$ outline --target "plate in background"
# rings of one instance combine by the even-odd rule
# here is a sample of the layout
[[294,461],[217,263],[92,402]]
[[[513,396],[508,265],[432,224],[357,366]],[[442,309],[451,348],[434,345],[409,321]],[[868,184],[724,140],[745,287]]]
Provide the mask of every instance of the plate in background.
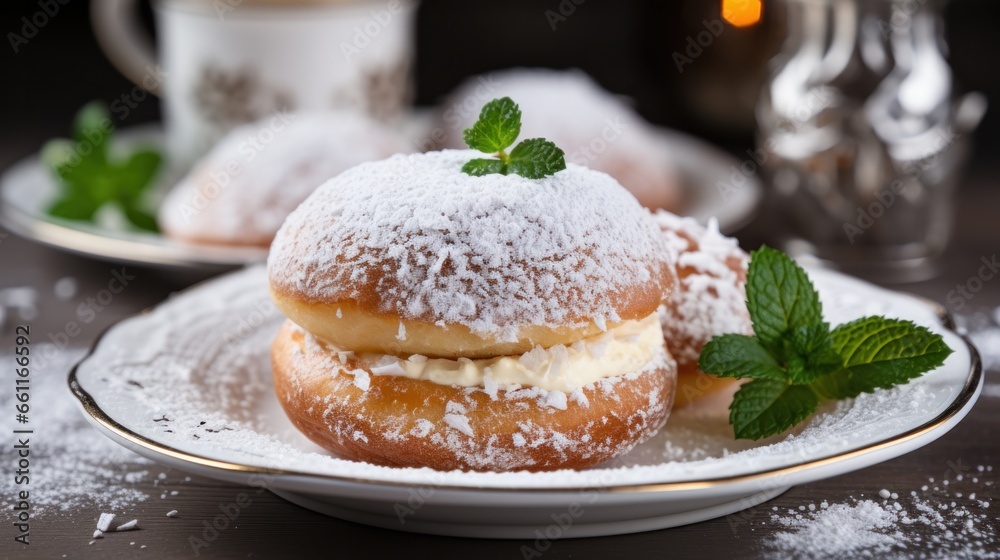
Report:
[[[267,250],[255,247],[210,246],[177,241],[152,233],[105,227],[97,224],[60,219],[47,215],[45,209],[58,192],[58,185],[36,153],[11,166],[0,178],[0,224],[20,236],[59,249],[98,259],[150,267],[180,269],[208,273],[219,272],[266,260]],[[716,184],[729,181],[739,162],[711,145],[687,135],[665,129],[657,129],[661,148],[669,153],[682,179],[684,204],[682,213],[704,221],[715,215],[723,233],[731,233],[752,220],[763,190],[756,177],[750,177],[728,197],[723,197]],[[126,149],[135,145],[163,146],[163,134],[158,124],[124,129],[116,135],[116,147]],[[418,138],[427,123],[427,112],[416,111],[402,127],[411,138]],[[160,179],[161,185],[168,185],[178,178],[176,172]]]

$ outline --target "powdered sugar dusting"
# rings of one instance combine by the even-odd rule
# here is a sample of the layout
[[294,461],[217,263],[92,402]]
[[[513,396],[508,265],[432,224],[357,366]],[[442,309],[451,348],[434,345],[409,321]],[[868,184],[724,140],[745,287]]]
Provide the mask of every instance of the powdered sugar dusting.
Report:
[[[932,309],[909,298],[831,273],[810,269],[832,324],[879,312],[910,319],[941,333],[956,352],[948,357],[943,367],[907,385],[827,406],[795,432],[755,442],[733,440],[725,405],[710,409],[691,408],[672,412],[667,428],[625,455],[630,467],[605,466],[593,469],[544,473],[437,472],[420,469],[382,467],[343,459],[319,450],[294,428],[278,407],[271,383],[268,346],[284,318],[270,311],[240,336],[229,338],[247,318],[259,313],[260,300],[268,298],[267,275],[257,266],[205,284],[111,330],[78,372],[81,384],[111,416],[142,435],[193,454],[262,467],[398,483],[424,484],[430,475],[439,477],[442,484],[472,487],[574,488],[593,485],[654,483],[739,475],[801,462],[803,457],[827,456],[910,430],[946,408],[955,398],[967,377],[970,357],[957,336],[941,328]],[[526,445],[592,445],[586,441],[568,442],[529,425],[520,431]],[[545,393],[528,389],[498,388],[498,398],[526,398],[525,406],[536,406]],[[438,429],[433,422],[408,427],[405,437],[429,437]],[[448,444],[460,450],[469,436],[451,427]],[[606,379],[593,390],[614,390],[614,382]],[[566,406],[584,406],[570,393]],[[166,416],[170,427],[153,420]],[[464,415],[457,407],[447,413]]]
[[308,112],[270,115],[259,121],[236,128],[220,141],[168,195],[161,206],[159,218],[166,232],[188,239],[192,238],[238,244],[265,245],[271,240],[286,217],[322,183],[353,165],[386,157],[394,153],[412,151],[413,147],[398,133],[358,113],[336,111],[332,112]]
[[[34,434],[18,436],[29,438],[31,455],[30,486],[16,485],[14,475],[0,477],[0,503],[5,519],[12,518],[19,491],[30,490],[31,517],[40,517],[83,508],[98,508],[113,512],[127,511],[134,505],[147,499],[148,495],[134,485],[147,478],[149,461],[114,443],[91,427],[81,414],[75,399],[66,387],[66,375],[73,364],[85,354],[82,348],[59,349],[47,343],[35,342],[31,348],[33,356],[46,356],[46,360],[34,360],[30,378],[32,402],[39,404],[31,407],[30,424],[17,426],[36,430]],[[17,451],[11,443],[0,450],[0,460],[6,465],[17,465]],[[14,391],[0,391],[0,409],[14,411]],[[114,514],[102,514],[98,528],[105,532]],[[0,357],[5,363],[14,363],[12,353],[2,353]]]
[[[665,242],[640,204],[609,176],[575,165],[541,180],[527,179],[514,174],[473,177],[460,172],[463,163],[482,154],[472,151],[447,151],[395,157],[354,167],[323,185],[289,217],[273,243],[268,263],[271,282],[277,290],[299,292],[312,301],[332,302],[351,299],[372,305],[405,318],[465,325],[474,331],[512,341],[521,327],[533,324],[552,327],[588,325],[595,317],[618,317],[616,298],[630,299],[637,285],[658,285],[661,270],[668,266]],[[358,291],[357,285],[374,285],[375,296]]]
[[722,235],[714,218],[709,221],[707,227],[700,225],[694,218],[677,216],[662,210],[653,215],[662,231],[677,267],[678,285],[669,302],[660,309],[661,322],[668,345],[680,365],[696,363],[702,347],[714,336],[727,333],[752,334],[750,320],[747,312],[744,286],[748,257],[739,247],[736,240]]
[[[948,476],[957,475],[950,489],[946,480],[932,488],[926,485],[905,493],[883,491],[874,496],[831,505],[827,502],[781,511],[777,508],[764,525],[771,527],[777,525],[785,529],[771,536],[765,545],[772,554],[806,560],[814,560],[853,557],[896,559],[957,559],[980,560],[1000,558],[1000,538],[987,502],[976,498],[975,490],[988,488],[993,482],[974,477],[974,481],[959,473],[951,472]],[[964,491],[953,489],[960,486]]]
[[[587,166],[614,176],[644,204],[650,207],[674,208],[679,200],[680,182],[673,170],[670,152],[660,149],[651,126],[619,96],[604,90],[591,77],[579,70],[516,69],[491,73],[492,97],[510,96],[519,105],[524,115],[520,138],[545,137],[564,150],[566,161]],[[475,121],[478,115],[476,110],[458,114],[459,122],[454,125],[450,120],[455,114],[445,113],[441,128],[447,133],[443,147],[458,148],[466,147],[461,132]],[[481,77],[472,77],[449,97],[448,107],[480,97]]]

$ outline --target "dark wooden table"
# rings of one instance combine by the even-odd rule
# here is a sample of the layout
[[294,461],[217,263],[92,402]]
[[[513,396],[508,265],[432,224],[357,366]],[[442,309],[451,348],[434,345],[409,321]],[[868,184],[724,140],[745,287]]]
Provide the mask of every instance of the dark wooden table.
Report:
[[[825,500],[836,504],[861,495],[872,496],[887,487],[908,492],[958,466],[1000,463],[1000,398],[983,398],[959,426],[933,444],[894,460],[850,474],[794,488],[770,502],[737,515],[673,529],[613,537],[557,541],[542,555],[546,558],[625,558],[754,557],[766,555],[761,543],[778,528],[768,523],[774,505],[783,510]],[[271,494],[257,495],[232,526],[200,554],[205,557],[250,558],[328,557],[356,556],[403,559],[452,557],[523,558],[522,548],[528,541],[479,540],[426,536],[372,528],[321,515],[291,504]],[[183,483],[186,473],[153,467],[153,472],[166,471],[171,487],[184,489],[170,504],[184,514],[172,520],[163,515],[163,505],[154,499],[137,505],[131,513],[142,520],[142,530],[132,538],[103,539],[99,546],[86,546],[97,517],[93,509],[43,517],[33,524],[29,558],[153,558],[193,556],[189,538],[199,534],[204,522],[218,514],[218,504],[232,502],[244,488],[197,477]],[[51,288],[58,277],[71,276],[79,280],[78,294],[94,293],[105,285],[111,266],[58,252],[9,236],[0,236],[0,287],[34,285],[43,293],[39,315],[31,322],[36,332],[52,332],[73,317],[77,301],[58,302],[51,295]],[[936,280],[900,287],[944,303],[947,292],[976,273],[980,259],[1000,252],[1000,189],[995,186],[1000,173],[980,171],[973,174],[961,195],[957,236],[945,261],[944,273]],[[165,298],[186,283],[156,271],[135,269],[136,281],[72,341],[73,346],[87,346],[104,327]],[[987,284],[962,312],[1000,305],[1000,277]],[[6,522],[0,530],[0,556],[24,557],[25,549],[11,540],[15,532]],[[981,499],[990,499],[1000,508],[1000,491],[996,485],[978,490]],[[159,493],[151,476],[138,486],[151,496]],[[0,350],[10,350],[12,335],[0,337]],[[740,237],[755,243],[755,231]],[[908,530],[929,532],[924,526],[915,526]],[[11,372],[3,371],[5,388]],[[139,550],[138,541],[148,546]]]

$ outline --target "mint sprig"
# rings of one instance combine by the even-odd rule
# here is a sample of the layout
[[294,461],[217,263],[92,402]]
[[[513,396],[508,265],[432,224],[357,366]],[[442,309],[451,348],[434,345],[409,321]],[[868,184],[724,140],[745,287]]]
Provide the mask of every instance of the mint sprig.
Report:
[[812,415],[823,401],[856,397],[860,394],[904,383],[940,366],[952,351],[939,335],[908,321],[875,316],[867,317],[831,329],[823,319],[822,306],[816,291],[804,270],[784,253],[765,246],[752,253],[747,280],[747,307],[753,323],[754,336],[727,334],[715,337],[703,348],[699,361],[701,370],[722,377],[751,379],[736,392],[730,408],[730,420],[736,437],[756,440],[783,432]]
[[527,178],[538,179],[551,175],[566,168],[563,151],[549,141],[541,138],[527,139],[519,143],[508,154],[506,150],[516,141],[521,129],[521,110],[509,97],[503,97],[489,102],[484,106],[476,123],[471,127],[463,131],[464,140],[471,148],[493,155],[495,158],[476,158],[463,165],[462,171],[470,175],[479,176],[490,174],[505,174],[513,173]]
[[42,149],[41,159],[54,173],[59,183],[61,193],[47,208],[48,215],[70,220],[92,221],[99,210],[107,204],[117,205],[129,222],[139,230],[158,231],[156,221],[145,205],[144,197],[161,167],[162,157],[156,150],[140,149],[118,158],[110,150],[114,127],[107,109],[103,104],[95,102],[82,107],[74,119],[72,139],[57,139],[49,141]]

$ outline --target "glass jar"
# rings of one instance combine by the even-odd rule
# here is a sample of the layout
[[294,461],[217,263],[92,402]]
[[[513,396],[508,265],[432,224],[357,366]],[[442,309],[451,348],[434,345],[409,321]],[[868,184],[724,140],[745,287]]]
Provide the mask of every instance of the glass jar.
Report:
[[956,100],[942,32],[942,0],[783,0],[787,8],[788,36],[781,54],[772,61],[772,71],[757,107],[758,149],[770,187],[771,210],[784,227],[783,248],[798,256],[807,255],[850,273],[882,281],[914,281],[933,276],[935,259],[946,248],[954,217],[954,195],[959,169],[967,150],[967,137],[985,111],[985,98],[975,93]]

